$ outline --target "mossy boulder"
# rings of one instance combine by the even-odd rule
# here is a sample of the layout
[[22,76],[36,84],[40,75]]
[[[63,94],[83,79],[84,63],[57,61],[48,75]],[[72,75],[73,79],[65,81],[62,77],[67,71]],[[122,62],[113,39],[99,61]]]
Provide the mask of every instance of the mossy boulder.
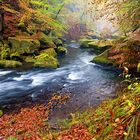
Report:
[[42,51],[41,51],[40,55],[36,56],[34,62],[34,66],[37,67],[53,68],[58,68],[59,67],[59,63],[57,59],[57,55],[54,49],[52,48],[48,48],[50,49],[46,49]]
[[94,52],[94,53],[99,54],[103,52],[113,46],[112,40],[106,40],[92,39],[83,39],[81,40],[80,41],[80,47],[83,48],[89,49]]
[[94,53],[98,54],[102,53],[106,50],[112,47],[113,45],[112,41],[110,40],[95,40],[92,42],[88,43],[89,47],[90,48],[91,48]]
[[63,43],[61,39],[55,39],[54,42],[56,46],[63,46]]
[[108,66],[109,65],[113,65],[114,63],[114,61],[108,58],[108,54],[109,50],[104,51],[102,54],[101,54],[93,58],[93,60],[91,62],[102,65]]
[[48,49],[42,50],[41,53],[45,53],[49,55],[49,56],[56,57],[57,55],[56,50],[55,52],[54,48],[50,48]]
[[14,51],[18,52],[19,54],[30,53],[28,54],[33,53],[36,51],[37,51],[40,46],[40,42],[38,40],[28,39],[23,39],[16,37],[9,37],[8,40],[11,45],[11,50]]
[[10,54],[10,59],[15,60],[21,60],[20,55],[18,52],[14,52]]
[[40,32],[39,42],[40,40],[41,45],[45,46],[49,48],[49,47],[56,48],[56,45],[54,43],[52,38],[47,36],[47,35],[42,32],[41,34]]
[[47,53],[44,53],[40,54],[41,55],[35,57],[35,59],[34,66],[37,67],[54,68],[58,68],[59,67],[59,63],[57,59],[57,58],[54,57],[47,54]]
[[51,68],[55,68],[59,67],[59,63],[57,59],[57,54],[54,49],[55,48],[51,48],[43,50],[42,50],[38,56],[26,56],[25,58],[25,62],[29,63],[33,63],[34,66],[37,67]]
[[10,60],[0,60],[0,67],[7,68],[15,68],[23,65],[22,64],[22,63],[18,61]]
[[3,44],[0,48],[0,59],[5,59],[9,58],[10,54],[10,49],[8,45],[7,44]]
[[94,39],[80,39],[79,41],[81,49],[82,48],[88,48],[89,47],[89,43],[94,41],[92,40]]
[[57,51],[59,55],[63,55],[67,54],[67,49],[65,47],[59,46],[58,45]]
[[88,43],[89,47],[93,47],[94,49],[94,47],[101,48],[108,46],[113,46],[112,40],[95,40],[92,42]]
[[34,63],[35,61],[35,57],[33,56],[26,56],[24,60],[26,61],[24,62],[30,63]]

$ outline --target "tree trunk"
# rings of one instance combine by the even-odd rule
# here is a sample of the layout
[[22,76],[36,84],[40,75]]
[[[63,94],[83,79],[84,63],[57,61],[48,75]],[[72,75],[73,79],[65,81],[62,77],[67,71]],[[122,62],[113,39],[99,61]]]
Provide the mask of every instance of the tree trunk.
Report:
[[4,12],[1,12],[0,10],[0,41],[3,37],[4,29]]

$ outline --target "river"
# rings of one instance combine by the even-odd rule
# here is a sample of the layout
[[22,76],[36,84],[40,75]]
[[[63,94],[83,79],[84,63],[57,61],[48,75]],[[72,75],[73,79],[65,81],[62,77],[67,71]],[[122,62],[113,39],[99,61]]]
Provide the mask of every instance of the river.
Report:
[[[65,113],[74,111],[95,106],[99,104],[103,100],[109,98],[115,97],[115,91],[118,89],[120,81],[118,77],[119,73],[117,70],[103,67],[90,62],[94,55],[89,53],[85,50],[80,49],[80,45],[76,43],[72,43],[67,46],[68,50],[68,54],[63,58],[60,59],[61,67],[57,69],[53,70],[49,70],[41,68],[36,68],[29,70],[22,70],[24,71],[16,70],[6,70],[0,69],[0,105],[4,105],[6,104],[18,102],[19,103],[28,98],[33,101],[37,101],[40,97],[46,99],[48,94],[58,93],[70,93],[71,98],[67,105],[64,107]],[[59,116],[59,111],[58,114]]]

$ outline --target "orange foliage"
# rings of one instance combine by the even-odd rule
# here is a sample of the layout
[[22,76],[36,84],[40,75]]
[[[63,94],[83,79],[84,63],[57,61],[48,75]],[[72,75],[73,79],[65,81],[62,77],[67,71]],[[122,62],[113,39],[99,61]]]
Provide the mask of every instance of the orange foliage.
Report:
[[129,69],[133,69],[137,68],[138,63],[140,63],[140,42],[136,41],[129,41],[123,44],[117,44],[116,47],[112,48],[109,53],[109,59],[115,60],[116,65],[117,65],[121,68],[123,68],[125,66],[129,68]]
[[4,18],[5,27],[4,34],[3,33],[4,38],[8,38],[10,36],[14,36],[18,31],[19,33],[18,27],[17,29],[16,25],[18,22],[18,17],[15,15],[14,17],[13,14],[9,13],[5,13]]
[[43,132],[47,130],[47,127],[46,122],[48,119],[49,114],[52,109],[59,104],[65,104],[65,103],[69,98],[69,96],[67,95],[62,96],[58,95],[54,95],[48,103],[47,105],[33,105],[29,107],[20,108],[20,109],[18,108],[9,112],[9,113],[4,114],[0,119],[0,139],[5,139],[10,136],[13,136],[21,140],[41,140],[41,139]]
[[91,135],[86,127],[87,126],[85,126],[82,124],[77,124],[79,125],[72,126],[70,129],[70,130],[62,132],[60,134],[58,139],[65,140],[92,140],[92,135]]
[[20,112],[15,113],[15,112],[11,114],[10,115],[6,114],[2,117],[0,119],[0,136],[4,138],[8,137],[9,136],[15,136],[21,139],[34,138],[38,138],[40,137],[39,133],[38,133],[41,128],[45,126],[45,120],[49,119],[48,118],[48,112],[46,112],[46,107],[42,105],[38,106],[34,106],[30,108],[29,107],[23,108],[20,111]]

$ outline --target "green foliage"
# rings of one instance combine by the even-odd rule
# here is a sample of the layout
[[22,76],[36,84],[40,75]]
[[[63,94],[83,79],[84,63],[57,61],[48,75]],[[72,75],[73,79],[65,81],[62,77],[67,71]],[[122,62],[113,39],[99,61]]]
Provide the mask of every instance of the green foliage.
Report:
[[4,111],[0,110],[0,117],[3,116],[3,112]]
[[18,61],[10,60],[0,60],[0,67],[7,68],[15,68],[23,65],[22,64],[22,63]]
[[113,65],[114,64],[114,60],[112,60],[108,58],[108,54],[109,50],[107,50],[105,51],[101,54],[93,58],[93,60],[91,62],[103,65]]
[[39,55],[35,57],[34,66],[37,67],[53,68],[55,68],[59,67],[59,63],[56,57],[56,53],[53,48],[48,49],[43,51],[41,51],[43,52]]
[[15,137],[11,136],[12,137],[8,137],[7,140],[19,140]]
[[[71,114],[71,119],[66,119],[62,121],[59,120],[58,123],[61,129],[61,130],[60,134],[58,131],[58,135],[52,133],[52,136],[57,136],[62,133],[65,132],[69,131],[74,126],[78,124],[82,124],[87,127],[89,131],[92,135],[93,139],[98,140],[98,139],[102,140],[121,139],[127,140],[132,139],[136,140],[138,137],[138,132],[137,130],[140,113],[139,111],[140,107],[139,101],[140,97],[140,84],[138,84],[133,90],[125,92],[115,99],[107,101],[104,101],[100,106],[95,109],[90,109],[89,111],[82,113],[77,113]],[[77,136],[73,136],[74,138]],[[77,129],[73,130],[76,131],[76,130]]]
[[67,49],[64,47],[60,46],[59,45],[57,49],[58,53],[58,54],[63,55],[67,54]]

